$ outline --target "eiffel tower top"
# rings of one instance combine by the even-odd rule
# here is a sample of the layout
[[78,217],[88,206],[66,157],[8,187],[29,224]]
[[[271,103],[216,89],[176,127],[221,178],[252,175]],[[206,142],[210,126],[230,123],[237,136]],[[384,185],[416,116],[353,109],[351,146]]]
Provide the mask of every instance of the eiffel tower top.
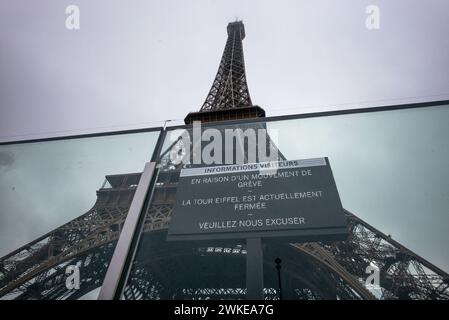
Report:
[[215,78],[206,99],[199,112],[195,112],[189,113],[185,119],[186,124],[196,121],[208,122],[261,117],[265,117],[265,111],[261,108],[257,106],[253,106],[250,96],[246,79],[244,59],[242,41],[245,37],[245,29],[242,21],[236,21],[228,24],[227,29],[228,36],[220,64]]

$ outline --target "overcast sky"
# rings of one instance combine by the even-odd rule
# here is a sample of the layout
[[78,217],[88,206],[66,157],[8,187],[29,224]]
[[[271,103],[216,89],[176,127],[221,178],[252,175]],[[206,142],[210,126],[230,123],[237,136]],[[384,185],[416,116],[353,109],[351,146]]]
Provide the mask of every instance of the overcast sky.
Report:
[[[164,119],[183,119],[188,111],[199,110],[213,81],[226,40],[226,25],[237,18],[244,20],[247,36],[244,42],[246,69],[252,102],[265,108],[268,115],[309,112],[317,110],[386,105],[418,101],[449,99],[449,36],[449,2],[445,0],[435,1],[324,1],[320,0],[308,1],[179,1],[43,0],[39,1],[2,0],[0,6],[0,141],[156,126]],[[71,3],[80,7],[80,30],[67,30],[65,9]],[[380,9],[380,30],[367,30],[365,7],[375,3]]]

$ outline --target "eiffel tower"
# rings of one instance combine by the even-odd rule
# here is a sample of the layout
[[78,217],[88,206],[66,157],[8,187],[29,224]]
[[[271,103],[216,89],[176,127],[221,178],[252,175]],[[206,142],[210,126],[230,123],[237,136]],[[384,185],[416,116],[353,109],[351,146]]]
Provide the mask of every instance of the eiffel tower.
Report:
[[[280,295],[274,264],[275,257],[282,256],[283,295],[285,299],[449,299],[449,275],[442,270],[359,218],[355,214],[345,210],[348,223],[349,235],[346,240],[332,243],[288,243],[266,246],[264,250],[264,293],[266,299],[279,299]],[[97,190],[97,202],[88,212],[60,227],[21,247],[0,259],[0,299],[76,299],[101,286],[141,175],[141,173],[106,175],[108,184]],[[181,167],[171,164],[168,155],[172,147],[180,141],[176,141],[161,153],[156,184],[151,202],[146,208],[142,235],[129,277],[123,291],[123,299],[240,299],[245,297],[245,284],[240,281],[245,259],[245,244],[238,241],[223,243],[207,242],[204,246],[188,242],[167,242],[165,238],[173,209],[177,183]],[[263,109],[252,104],[246,80],[242,42],[245,36],[245,30],[242,22],[236,21],[227,26],[228,37],[219,68],[211,89],[200,111],[189,113],[185,119],[186,125],[198,120],[206,123],[229,120],[263,118],[265,114]],[[65,285],[65,266],[77,264],[82,267],[80,290],[68,290]],[[380,269],[380,292],[375,295],[365,285],[366,267],[372,263]],[[195,274],[199,258],[207,260],[199,276],[185,277],[180,274]],[[216,265],[226,268],[227,279],[218,279]],[[276,149],[272,142],[268,141],[268,148]],[[263,121],[250,126],[264,126]],[[228,251],[223,250],[224,246],[230,247]]]

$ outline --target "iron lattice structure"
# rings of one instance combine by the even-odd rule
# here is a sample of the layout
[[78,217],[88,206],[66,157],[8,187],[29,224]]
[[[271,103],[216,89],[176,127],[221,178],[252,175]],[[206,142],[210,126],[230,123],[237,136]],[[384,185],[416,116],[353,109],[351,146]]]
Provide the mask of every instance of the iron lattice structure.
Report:
[[[330,243],[302,243],[268,244],[264,245],[264,291],[266,299],[279,299],[279,294],[274,259],[280,255],[283,260],[283,297],[287,299],[449,299],[449,275],[434,265],[351,213],[345,210],[348,222],[349,236],[345,241]],[[101,285],[140,177],[139,173],[106,176],[108,184],[97,190],[97,202],[88,212],[0,259],[0,299],[77,299]],[[201,246],[190,242],[167,242],[165,238],[173,210],[180,166],[171,164],[166,150],[161,157],[157,181],[151,202],[146,209],[141,240],[124,293],[124,299],[243,299],[246,293],[245,284],[241,275],[245,267],[246,248],[244,242],[208,242]],[[200,113],[218,112],[235,108],[252,108],[246,83],[241,39],[245,36],[242,22],[233,22],[228,27],[228,38],[222,60],[212,88]],[[68,264],[81,266],[81,286],[79,290],[68,290],[65,285],[65,268]],[[366,266],[375,264],[380,269],[380,287],[373,291],[365,286]],[[226,279],[217,278],[217,264],[226,270]],[[269,140],[267,147],[277,149]]]
[[222,58],[215,78],[209,93],[200,111],[210,111],[239,108],[252,106],[251,100],[246,79],[244,59],[242,41],[245,37],[245,30],[242,22],[232,22],[227,27],[228,36]]

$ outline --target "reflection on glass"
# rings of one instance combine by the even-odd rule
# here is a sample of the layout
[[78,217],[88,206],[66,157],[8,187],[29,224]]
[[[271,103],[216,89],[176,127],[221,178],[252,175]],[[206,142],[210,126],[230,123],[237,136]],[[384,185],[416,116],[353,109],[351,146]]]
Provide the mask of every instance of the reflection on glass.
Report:
[[[152,155],[159,133],[159,131],[99,137],[6,145],[0,146],[0,257],[0,299],[76,299],[85,296],[92,298],[96,289],[101,285],[140,176],[140,172]],[[76,271],[65,273],[70,268],[79,270],[79,284],[72,276]]]
[[[276,133],[275,145],[279,148],[281,158],[294,160],[328,156],[348,220],[349,236],[347,240],[334,243],[291,243],[263,241],[264,266],[264,295],[268,299],[307,299],[449,299],[448,284],[449,254],[445,247],[449,241],[446,230],[449,220],[447,209],[449,205],[449,145],[446,140],[449,135],[449,106],[433,107],[264,122],[213,126],[222,132],[226,128],[247,128],[253,126],[266,126],[270,133]],[[146,219],[140,243],[124,293],[124,299],[238,299],[246,297],[246,250],[245,241],[191,241],[167,242],[166,237],[176,193],[176,187],[182,165],[170,163],[169,150],[181,142],[176,139],[184,130],[180,129],[168,133],[162,151],[158,178],[152,200],[146,211]],[[378,279],[368,283],[369,270],[378,269]],[[282,261],[276,269],[276,257]]]
[[[449,220],[447,209],[449,205],[449,170],[447,166],[449,158],[449,145],[446,140],[449,135],[449,106],[434,107],[281,121],[269,122],[268,127],[279,131],[279,147],[289,159],[325,156],[329,157],[343,206],[347,212],[351,232],[347,241],[333,244],[295,244],[295,248],[300,251],[300,263],[296,267],[290,254],[285,254],[283,265],[284,284],[291,286],[283,289],[284,297],[289,299],[352,298],[354,289],[357,293],[354,298],[407,299],[449,299],[449,292],[447,283],[449,266],[449,254],[445,247],[449,239],[446,231]],[[292,277],[297,267],[309,276],[309,285],[295,285]],[[378,283],[366,283],[371,268],[378,270]],[[316,285],[321,282],[345,284],[340,286]],[[265,254],[273,253],[278,248],[267,246]],[[321,272],[323,266],[334,272]]]
[[[449,252],[443,248],[449,241],[446,230],[449,223],[449,166],[449,145],[447,141],[449,134],[449,106],[432,107],[346,115],[270,122],[268,126],[279,131],[279,148],[288,159],[310,158],[328,155],[342,202],[344,207],[369,223],[445,270],[449,271]],[[294,136],[295,143],[290,143]]]
[[[177,182],[182,168],[193,166],[205,166],[204,160],[200,163],[195,163],[194,158],[200,154],[200,159],[204,159],[201,154],[205,145],[199,146],[193,140],[194,134],[190,128],[188,132],[192,143],[192,149],[186,153],[181,152],[183,148],[191,146],[181,139],[187,130],[180,130],[168,131],[161,152],[158,177],[151,202],[146,210],[146,216],[143,232],[129,278],[123,294],[123,299],[244,299],[246,294],[246,240],[180,241],[167,242],[166,238],[175,200]],[[233,145],[225,143],[225,130],[244,129],[265,129],[264,122],[213,127],[221,133],[221,143],[225,152],[217,157],[220,162],[225,163],[225,154],[230,152],[233,156],[228,164],[237,161],[236,149],[243,148],[243,162],[247,163],[249,158],[247,153],[248,143],[243,139],[234,138]],[[183,161],[173,161],[180,155]],[[186,161],[186,157],[190,157],[190,161]],[[204,127],[202,132],[208,128]]]

